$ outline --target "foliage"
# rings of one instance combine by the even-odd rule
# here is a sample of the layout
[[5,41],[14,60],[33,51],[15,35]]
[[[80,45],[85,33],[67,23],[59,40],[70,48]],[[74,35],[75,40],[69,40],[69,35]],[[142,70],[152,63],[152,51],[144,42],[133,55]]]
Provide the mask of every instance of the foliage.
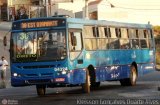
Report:
[[156,36],[155,37],[156,51],[156,62],[159,66],[160,64],[160,26],[155,26],[153,27],[154,33]]
[[154,32],[160,35],[160,26],[153,26],[153,28]]

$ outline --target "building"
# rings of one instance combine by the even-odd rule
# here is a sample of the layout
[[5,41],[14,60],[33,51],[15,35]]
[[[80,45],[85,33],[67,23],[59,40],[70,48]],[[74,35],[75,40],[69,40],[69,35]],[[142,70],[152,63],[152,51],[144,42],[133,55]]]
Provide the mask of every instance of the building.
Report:
[[7,0],[0,0],[0,20],[7,20]]
[[[128,11],[128,9],[118,8],[114,6],[115,5],[108,2],[112,0],[23,0],[23,3],[22,0],[0,0],[1,2],[0,1],[1,10],[0,8],[1,19],[4,20],[14,20],[15,16],[17,16],[19,12],[18,12],[21,8],[25,9],[26,13],[27,14],[29,18],[43,17],[47,17],[57,15],[69,15],[70,17],[81,18],[85,18],[101,20],[118,21],[122,22],[147,23],[150,18],[148,17],[143,16],[141,13],[133,10],[133,12]],[[139,14],[140,15],[135,15],[135,14]],[[6,4],[7,2],[7,6]],[[6,14],[7,12],[7,16]]]

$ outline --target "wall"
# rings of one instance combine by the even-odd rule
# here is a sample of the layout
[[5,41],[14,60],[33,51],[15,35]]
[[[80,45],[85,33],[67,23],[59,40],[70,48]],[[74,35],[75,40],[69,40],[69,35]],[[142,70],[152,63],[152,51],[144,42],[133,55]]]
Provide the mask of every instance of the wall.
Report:
[[[69,2],[54,4],[52,4],[52,5],[51,11],[52,9],[51,13],[52,17],[55,13],[56,11],[58,14],[59,15],[70,15],[71,17],[75,17],[75,13],[81,13],[82,10],[83,12],[83,8],[85,4],[84,0],[75,0],[73,3]],[[81,14],[77,15],[78,16],[83,17],[79,15]]]

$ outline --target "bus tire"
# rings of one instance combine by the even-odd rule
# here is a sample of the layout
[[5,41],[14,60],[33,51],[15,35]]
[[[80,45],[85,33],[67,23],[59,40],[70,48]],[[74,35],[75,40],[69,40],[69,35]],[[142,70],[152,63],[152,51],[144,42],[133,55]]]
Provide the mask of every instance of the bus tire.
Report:
[[86,80],[84,84],[82,84],[82,90],[86,93],[90,93],[90,88],[91,84],[90,77],[88,69],[86,71]]
[[37,95],[40,96],[44,96],[46,91],[46,86],[44,85],[36,85]]
[[135,66],[133,64],[130,68],[130,77],[125,79],[120,80],[120,82],[122,86],[132,86],[136,85],[137,75],[137,71]]
[[90,85],[91,89],[98,88],[100,86],[100,82],[96,82],[96,75],[94,67],[92,65],[88,66],[88,67],[90,78],[90,80],[91,84],[90,82],[91,86]]
[[100,87],[100,82],[91,82],[91,88],[96,88]]

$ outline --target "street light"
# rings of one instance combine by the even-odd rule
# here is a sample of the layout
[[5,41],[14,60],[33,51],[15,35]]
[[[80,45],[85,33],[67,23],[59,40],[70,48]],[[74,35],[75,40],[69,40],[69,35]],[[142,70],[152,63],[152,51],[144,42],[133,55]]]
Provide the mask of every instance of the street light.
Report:
[[85,18],[88,19],[88,4],[89,0],[85,0]]

